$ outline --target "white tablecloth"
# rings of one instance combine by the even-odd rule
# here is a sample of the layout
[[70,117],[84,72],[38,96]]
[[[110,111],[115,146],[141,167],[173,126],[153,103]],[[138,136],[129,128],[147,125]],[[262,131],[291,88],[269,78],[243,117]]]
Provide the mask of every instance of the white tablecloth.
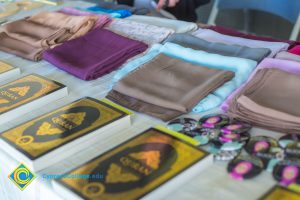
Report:
[[[227,166],[227,162],[215,162],[213,165],[203,171],[197,176],[172,193],[167,195],[166,199],[182,199],[186,200],[191,199],[242,200],[252,200],[258,198],[276,184],[270,173],[264,172],[254,179],[243,181],[236,181],[231,179],[226,170]],[[58,81],[68,86],[69,90],[69,96],[22,116],[13,121],[0,126],[0,131],[3,131],[16,125],[24,122],[85,96],[90,96],[96,98],[103,98],[109,90],[109,85],[114,72],[95,81],[83,81],[72,76],[43,61],[37,63],[28,61],[15,56],[0,52],[0,60],[4,61],[12,65],[20,68],[23,76],[30,73],[36,73]],[[24,191],[20,191],[7,177],[19,163],[4,152],[0,151],[0,200],[51,200],[62,199],[56,194],[51,185],[51,181],[43,179],[41,173]],[[118,144],[150,127],[164,123],[160,121],[141,114],[136,114],[133,119],[132,127],[128,130],[124,130],[122,136],[117,138],[112,135],[109,139],[100,143],[94,145],[80,153],[70,158],[63,161],[57,165],[43,171],[42,173],[46,173],[61,174],[74,168],[87,161],[83,155],[92,151],[98,151],[100,154]],[[43,10],[55,10],[59,8],[48,5],[38,9],[28,12],[22,12],[7,19],[12,20],[21,18]],[[278,138],[280,134],[269,131],[254,128],[251,132],[254,135],[268,135]],[[62,6],[90,6],[90,3],[73,1],[67,2]],[[188,115],[191,117],[200,118],[200,115]],[[3,83],[11,81],[8,80]]]

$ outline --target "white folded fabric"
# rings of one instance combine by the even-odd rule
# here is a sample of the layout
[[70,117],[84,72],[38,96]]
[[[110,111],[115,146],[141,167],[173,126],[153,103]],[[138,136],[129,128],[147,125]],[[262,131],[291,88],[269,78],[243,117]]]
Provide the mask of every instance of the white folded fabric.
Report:
[[188,22],[184,21],[176,20],[151,16],[133,15],[131,16],[126,18],[126,19],[138,22],[154,25],[156,26],[168,28],[173,30],[177,33],[184,33],[196,30],[198,27],[196,23]]
[[106,28],[109,30],[132,39],[137,40],[150,44],[160,43],[164,40],[170,35],[174,33],[174,30],[169,28],[161,27],[154,25],[143,23],[125,19],[114,19]]

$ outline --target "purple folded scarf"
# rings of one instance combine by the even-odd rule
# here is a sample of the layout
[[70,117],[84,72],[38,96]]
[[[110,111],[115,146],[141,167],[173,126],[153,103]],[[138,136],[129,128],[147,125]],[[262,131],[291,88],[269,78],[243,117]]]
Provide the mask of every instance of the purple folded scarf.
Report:
[[83,80],[93,80],[118,68],[119,67],[130,58],[145,51],[148,46],[141,42],[126,38],[107,30],[101,29],[94,29],[85,35],[79,38],[66,42],[63,44],[52,49],[50,49],[44,52],[43,58],[47,61],[61,69]]

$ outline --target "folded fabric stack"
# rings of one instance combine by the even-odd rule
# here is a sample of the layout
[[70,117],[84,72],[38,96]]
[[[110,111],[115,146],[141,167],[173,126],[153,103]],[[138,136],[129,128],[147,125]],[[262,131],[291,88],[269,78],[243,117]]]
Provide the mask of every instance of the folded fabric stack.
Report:
[[173,34],[175,32],[171,29],[157,26],[133,21],[124,19],[115,19],[108,25],[107,29],[119,34],[127,37],[133,39],[141,41],[148,44],[152,44],[159,43],[166,39],[169,35]]
[[141,42],[129,39],[104,29],[94,29],[85,35],[76,39],[66,42],[63,44],[52,49],[45,51],[43,55],[43,58],[57,67],[78,77],[84,80],[93,80],[118,68],[128,59],[145,51],[148,46]]
[[190,112],[193,107],[203,98],[227,81],[233,78],[234,73],[226,70],[211,69],[206,67],[194,65],[180,60],[169,57],[163,54],[160,54],[152,60],[131,73],[116,84],[112,91],[108,96],[108,98],[120,104],[132,109],[161,119],[167,121],[176,117],[182,114]]
[[208,41],[211,42],[216,42],[233,45],[238,45],[245,46],[253,48],[267,48],[271,50],[269,57],[274,57],[277,53],[281,51],[285,51],[289,48],[290,44],[283,42],[271,42],[267,41],[255,40],[238,37],[226,35],[219,33],[209,29],[201,29],[201,28],[191,34],[195,35],[195,36]]
[[180,45],[184,47],[191,48],[196,50],[200,50],[205,51],[209,53],[213,53],[222,55],[227,56],[237,57],[244,58],[252,60],[259,62],[270,54],[271,50],[264,48],[251,48],[244,46],[234,45],[230,45],[219,43],[209,42],[196,37],[190,34],[173,34],[163,43],[170,42],[175,43]]
[[174,30],[174,32],[179,33],[184,33],[196,30],[198,28],[197,24],[190,22],[169,19],[151,16],[133,15],[129,17],[126,19],[142,23],[154,25],[156,26],[168,28]]
[[42,12],[25,19],[20,20],[12,22],[1,27],[0,34],[0,50],[17,55],[30,60],[37,61],[41,59],[41,55],[44,50],[62,43],[69,40],[79,37],[85,34],[92,29],[96,22],[98,18],[97,16],[72,16],[61,13],[55,12]]
[[[215,108],[221,104],[225,99],[228,96],[236,89],[245,82],[250,74],[256,66],[257,62],[247,59],[233,57],[229,57],[216,54],[211,54],[203,51],[199,51],[188,48],[185,48],[173,43],[167,43],[163,45],[156,44],[152,47],[150,51],[144,56],[136,59],[132,61],[127,64],[120,70],[115,74],[113,82],[115,83],[122,79],[129,73],[135,70],[139,70],[144,67],[142,66],[154,58],[159,54],[162,53],[170,57],[174,58],[197,65],[207,67],[213,69],[221,70],[230,71],[235,73],[235,77],[223,84],[215,90],[211,90],[211,92],[204,98],[202,97],[200,102],[196,105],[194,105],[193,112],[203,112]],[[162,87],[162,85],[156,85],[151,87]],[[177,85],[173,85],[174,89],[176,89]],[[135,87],[135,84],[130,86]],[[136,85],[141,84],[137,82]],[[177,76],[172,78],[177,78]],[[189,91],[185,91],[186,93]]]
[[[112,81],[112,91],[108,94],[108,98],[131,109],[162,119],[166,121],[185,113],[192,111],[196,113],[204,112],[217,108],[221,105],[224,111],[228,111],[236,117],[245,118],[253,113],[253,122],[257,117],[259,125],[262,116],[255,111],[251,111],[254,107],[248,108],[249,102],[262,106],[273,106],[270,102],[262,101],[256,96],[251,96],[252,89],[259,94],[258,84],[266,83],[260,79],[273,80],[272,77],[281,78],[285,81],[286,76],[274,70],[264,70],[269,66],[298,65],[300,61],[300,42],[287,40],[279,40],[246,34],[230,29],[218,26],[198,25],[194,23],[157,17],[137,15],[139,13],[138,9],[128,6],[102,2],[97,6],[86,8],[77,8],[66,7],[54,12],[44,12],[6,24],[0,28],[0,50],[20,56],[27,59],[37,61],[42,58],[59,68],[83,80],[93,80],[119,68]],[[282,111],[281,108],[274,105],[274,110],[290,113],[288,109]],[[151,49],[141,56],[137,56],[147,49],[148,45],[152,45]],[[276,90],[267,86],[262,90]],[[270,120],[266,127],[270,127],[274,121]],[[272,59],[264,59],[276,57],[276,65]],[[245,92],[245,88],[251,90],[249,94]],[[240,94],[243,90],[247,97]],[[270,97],[276,97],[276,95],[270,93]],[[248,85],[254,82],[249,89]],[[264,91],[266,96],[269,91]],[[246,87],[247,80],[250,82]],[[295,78],[290,79],[296,82]]]
[[276,58],[278,59],[289,60],[299,62],[300,62],[300,56],[298,55],[296,55],[292,53],[284,51],[280,52],[276,55],[275,59]]
[[239,91],[237,95],[232,100],[228,112],[233,118],[248,122],[254,125],[264,128],[286,133],[297,133],[300,129],[300,94],[298,90],[300,83],[300,70],[299,63],[295,62],[276,59],[265,59],[259,66],[255,74],[249,80],[245,87]]

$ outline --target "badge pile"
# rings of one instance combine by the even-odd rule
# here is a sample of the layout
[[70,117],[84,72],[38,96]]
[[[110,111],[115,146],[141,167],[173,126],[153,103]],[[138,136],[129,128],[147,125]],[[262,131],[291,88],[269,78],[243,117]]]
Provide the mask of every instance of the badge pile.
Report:
[[211,115],[205,116],[197,120],[190,118],[182,118],[176,119],[168,123],[168,128],[181,133],[192,138],[197,141],[199,145],[214,155],[214,159],[220,161],[230,161],[227,168],[228,172],[232,178],[239,180],[250,179],[257,176],[264,170],[272,173],[275,180],[279,182],[281,186],[287,186],[294,183],[299,184],[300,182],[300,161],[299,157],[300,153],[300,136],[295,134],[290,134],[283,136],[277,140],[273,138],[264,136],[251,136],[249,132],[252,127],[250,124],[230,119],[228,116],[222,114],[218,115]]

